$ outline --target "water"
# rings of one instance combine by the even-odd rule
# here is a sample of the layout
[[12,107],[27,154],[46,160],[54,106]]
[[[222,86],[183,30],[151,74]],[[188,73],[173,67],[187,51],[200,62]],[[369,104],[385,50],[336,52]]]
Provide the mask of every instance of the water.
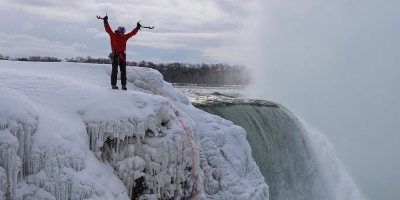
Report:
[[237,125],[241,126],[247,131],[247,138],[252,148],[252,153],[255,160],[266,180],[270,188],[270,200],[332,200],[348,200],[352,199],[357,200],[362,198],[357,188],[353,183],[351,179],[342,168],[329,141],[322,135],[302,121],[281,105],[271,102],[256,100],[243,100],[232,97],[240,97],[240,88],[207,88],[195,89],[181,88],[181,90],[189,96],[195,106],[210,113],[218,115],[233,122]]

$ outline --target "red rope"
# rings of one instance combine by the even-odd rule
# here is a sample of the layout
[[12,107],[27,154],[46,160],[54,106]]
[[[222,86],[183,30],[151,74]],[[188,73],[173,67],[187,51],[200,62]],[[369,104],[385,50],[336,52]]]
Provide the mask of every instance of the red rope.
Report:
[[[189,132],[183,122],[181,118],[178,116],[177,111],[172,105],[172,104],[168,98],[167,98],[169,106],[173,111],[174,113],[176,118],[184,130],[186,134],[187,138],[189,142],[189,145],[191,149],[192,159],[192,166],[191,170],[192,178],[192,194],[193,194],[195,182],[195,156],[193,144],[190,136]],[[137,73],[145,83],[155,90],[158,95],[165,97],[163,93],[159,90],[152,84],[145,79],[137,70],[136,71],[132,65],[131,67],[135,73]]]

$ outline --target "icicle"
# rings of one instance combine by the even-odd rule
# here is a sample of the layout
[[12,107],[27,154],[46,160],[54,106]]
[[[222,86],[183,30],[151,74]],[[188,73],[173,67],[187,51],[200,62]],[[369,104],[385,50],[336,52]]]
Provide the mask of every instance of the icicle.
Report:
[[21,165],[21,160],[17,154],[19,145],[17,138],[7,129],[0,131],[0,166],[5,170],[6,178],[8,186],[2,193],[8,193],[11,200],[16,199],[16,194],[18,174],[19,174]]

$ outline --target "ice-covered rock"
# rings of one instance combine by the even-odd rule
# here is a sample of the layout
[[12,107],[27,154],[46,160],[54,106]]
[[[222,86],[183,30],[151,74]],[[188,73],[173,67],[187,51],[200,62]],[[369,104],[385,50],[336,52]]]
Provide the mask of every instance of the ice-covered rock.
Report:
[[[83,114],[90,143],[90,147],[100,161],[109,163],[114,169],[116,174],[126,186],[131,197],[137,194],[133,191],[137,190],[137,185],[142,184],[145,186],[138,192],[146,194],[156,194],[158,199],[183,198],[189,198],[192,192],[191,189],[190,174],[192,166],[190,150],[187,146],[185,136],[176,122],[170,117],[173,113],[169,110],[165,99],[156,97],[161,101],[149,110],[146,106],[141,108],[140,115],[135,116],[134,114],[128,118],[115,121],[92,121],[85,118],[85,112]],[[138,183],[138,179],[143,181]]]
[[31,149],[31,138],[37,127],[37,117],[34,113],[34,109],[31,104],[27,103],[28,99],[21,93],[5,88],[0,88],[0,92],[3,96],[0,96],[0,102],[2,102],[0,109],[0,167],[4,173],[0,173],[0,177],[4,177],[0,182],[2,186],[0,194],[5,198],[12,199],[17,199],[17,185],[18,176],[23,177],[29,169],[30,160],[28,156]]
[[15,199],[16,195],[17,183],[17,176],[20,170],[21,165],[20,158],[17,154],[18,146],[18,142],[16,138],[7,130],[0,131],[0,161],[3,173],[6,175],[5,180],[2,181],[4,186],[2,187],[4,196],[11,199]]
[[251,156],[251,150],[245,138],[245,132],[240,128],[227,121],[208,114],[193,107],[185,96],[175,90],[172,85],[163,81],[161,74],[151,69],[143,68],[135,68],[128,73],[128,91],[116,91],[108,89],[108,66],[61,63],[53,64],[6,62],[0,62],[0,103],[0,199],[159,199],[268,199],[268,187]]

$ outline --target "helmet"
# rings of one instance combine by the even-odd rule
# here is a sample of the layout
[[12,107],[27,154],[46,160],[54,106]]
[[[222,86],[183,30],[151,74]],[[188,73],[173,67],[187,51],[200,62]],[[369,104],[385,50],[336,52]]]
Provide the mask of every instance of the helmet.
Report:
[[115,31],[123,34],[125,33],[125,28],[121,26],[119,27],[117,27],[119,28]]

